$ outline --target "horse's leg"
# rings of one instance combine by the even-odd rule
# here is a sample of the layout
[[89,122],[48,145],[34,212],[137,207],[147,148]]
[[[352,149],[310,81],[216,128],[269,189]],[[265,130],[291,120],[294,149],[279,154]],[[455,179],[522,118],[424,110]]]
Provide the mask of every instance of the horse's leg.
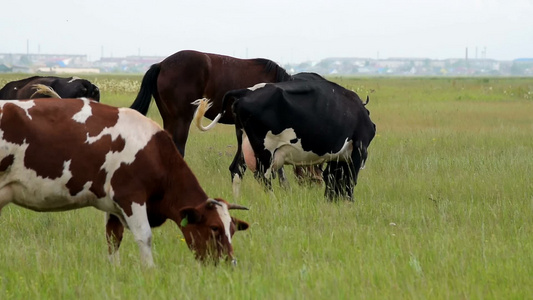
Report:
[[[201,97],[202,93],[201,87],[188,88],[190,83],[172,75],[167,75],[162,71],[158,79],[158,94],[154,96],[155,100],[163,120],[163,126],[166,131],[170,133],[175,144],[180,153],[184,158],[186,145],[189,133],[189,129],[194,115],[195,107],[190,103]],[[177,81],[181,85],[176,85]]]
[[123,236],[124,226],[118,217],[114,215],[107,213],[106,234],[107,243],[108,243],[109,258],[112,263],[119,264],[120,260],[118,250],[120,246]]
[[172,136],[172,138],[181,155],[184,157],[185,153],[185,148],[189,133],[189,130],[191,122],[191,118],[186,118],[182,117],[177,117],[169,121],[164,123],[165,130],[167,130]]

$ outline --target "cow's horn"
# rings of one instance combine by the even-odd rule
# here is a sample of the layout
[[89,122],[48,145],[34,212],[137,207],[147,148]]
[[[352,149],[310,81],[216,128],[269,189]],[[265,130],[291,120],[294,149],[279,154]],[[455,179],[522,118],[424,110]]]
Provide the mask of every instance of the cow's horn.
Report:
[[367,94],[366,102],[362,104],[365,106],[369,103],[369,97]]
[[223,205],[218,201],[214,199],[209,198],[208,200],[207,198],[207,203],[210,204],[221,206]]
[[244,210],[248,210],[250,209],[244,206],[239,205],[231,203],[232,204],[228,204],[228,209],[235,209]]

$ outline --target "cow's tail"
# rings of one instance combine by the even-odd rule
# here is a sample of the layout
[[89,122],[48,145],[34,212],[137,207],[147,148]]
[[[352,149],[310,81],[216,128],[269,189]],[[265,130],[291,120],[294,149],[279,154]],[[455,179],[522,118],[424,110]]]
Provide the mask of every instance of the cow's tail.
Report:
[[201,123],[201,120],[204,116],[206,112],[212,105],[209,99],[205,98],[199,99],[192,102],[191,104],[198,106],[195,112],[193,121],[196,125],[201,131],[205,131],[209,130],[215,126],[223,115],[226,113],[228,105],[234,103],[234,101],[245,94],[250,91],[247,87],[246,89],[235,90],[227,91],[223,98],[221,106],[221,110],[213,120],[210,124],[204,127]]
[[214,127],[222,116],[224,112],[225,111],[223,111],[216,116],[210,124],[204,127],[201,123],[201,121],[207,111],[212,105],[212,103],[210,103],[210,100],[206,98],[201,98],[203,99],[198,99],[190,103],[197,106],[197,108],[194,115],[194,123],[196,124],[197,128],[201,130],[202,131],[207,131]]
[[51,87],[46,85],[40,84],[35,84],[31,86],[36,90],[31,96],[30,99],[31,99],[38,94],[44,95],[52,98],[56,98],[61,99],[62,97]]
[[157,79],[159,75],[160,71],[160,63],[156,64],[153,64],[150,68],[145,74],[142,81],[141,85],[140,90],[136,98],[130,107],[144,115],[146,115],[148,111],[152,99],[152,95],[156,96],[157,90]]

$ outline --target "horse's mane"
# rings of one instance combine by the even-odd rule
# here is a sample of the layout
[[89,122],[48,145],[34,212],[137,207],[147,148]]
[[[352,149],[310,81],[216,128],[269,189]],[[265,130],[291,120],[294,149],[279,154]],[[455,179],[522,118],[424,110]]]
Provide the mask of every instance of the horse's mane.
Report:
[[275,71],[276,73],[276,82],[278,82],[287,81],[291,79],[291,76],[287,73],[285,69],[280,66],[276,63],[270,60],[262,58],[257,58],[253,60],[257,63],[264,65],[264,71],[267,73]]

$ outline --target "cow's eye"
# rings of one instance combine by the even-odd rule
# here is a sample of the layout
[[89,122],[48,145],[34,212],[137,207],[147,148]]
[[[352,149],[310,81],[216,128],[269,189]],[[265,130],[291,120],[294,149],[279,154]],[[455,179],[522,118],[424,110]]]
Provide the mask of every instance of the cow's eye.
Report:
[[219,228],[215,226],[211,226],[211,230],[215,233],[218,233],[219,229]]

